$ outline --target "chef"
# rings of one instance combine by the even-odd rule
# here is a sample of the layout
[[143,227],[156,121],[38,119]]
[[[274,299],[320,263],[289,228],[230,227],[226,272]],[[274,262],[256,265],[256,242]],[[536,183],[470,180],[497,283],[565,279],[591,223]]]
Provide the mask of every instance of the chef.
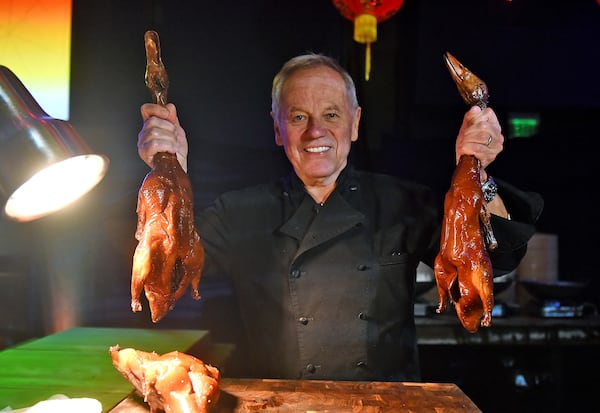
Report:
[[[206,252],[202,280],[216,278],[228,280],[232,289],[232,300],[239,315],[239,323],[229,323],[222,328],[237,332],[236,355],[223,374],[229,376],[294,379],[416,381],[420,379],[413,308],[416,270],[421,261],[431,266],[439,249],[443,207],[440,195],[421,185],[394,177],[360,171],[349,165],[348,156],[353,142],[357,141],[361,111],[352,78],[334,59],[317,53],[296,56],[286,62],[273,80],[271,113],[276,144],[282,147],[293,169],[289,175],[264,184],[223,194],[197,216],[196,224]],[[522,191],[486,173],[486,169],[503,149],[504,136],[493,109],[473,107],[465,114],[455,145],[457,159],[464,154],[474,155],[481,163],[481,179],[486,191],[486,200],[498,246],[490,255],[496,276],[512,271],[520,263],[544,203],[538,194]],[[138,137],[138,153],[150,167],[155,153],[164,151],[175,153],[186,172],[188,145],[173,103],[165,106],[147,103],[141,107],[143,126]]]

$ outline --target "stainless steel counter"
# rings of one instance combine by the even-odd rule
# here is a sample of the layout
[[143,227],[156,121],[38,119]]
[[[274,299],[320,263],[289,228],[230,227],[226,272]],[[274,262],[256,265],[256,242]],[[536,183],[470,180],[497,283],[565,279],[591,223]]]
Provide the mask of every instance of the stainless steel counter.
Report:
[[600,315],[575,318],[545,318],[529,316],[494,317],[490,328],[481,328],[475,333],[470,333],[463,328],[454,314],[434,315],[416,318],[417,333],[419,345],[528,345],[551,344],[578,345],[600,345]]

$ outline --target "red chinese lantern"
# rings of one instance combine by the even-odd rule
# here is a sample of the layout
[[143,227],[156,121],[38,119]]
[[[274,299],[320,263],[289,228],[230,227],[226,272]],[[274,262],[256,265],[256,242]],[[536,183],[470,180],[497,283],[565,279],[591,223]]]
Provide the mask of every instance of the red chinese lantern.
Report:
[[366,45],[365,56],[365,79],[369,81],[371,66],[371,44],[377,40],[377,23],[381,22],[390,18],[400,9],[405,0],[332,0],[334,5],[345,18],[354,22],[354,40],[359,43]]

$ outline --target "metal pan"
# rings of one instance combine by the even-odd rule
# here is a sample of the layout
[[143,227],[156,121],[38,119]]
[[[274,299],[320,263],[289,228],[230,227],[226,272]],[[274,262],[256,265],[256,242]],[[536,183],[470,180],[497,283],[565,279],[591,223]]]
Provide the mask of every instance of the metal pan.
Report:
[[548,300],[573,299],[581,296],[584,292],[589,282],[567,281],[559,281],[548,283],[529,280],[519,280],[520,284],[526,289],[526,291],[536,298],[543,300]]

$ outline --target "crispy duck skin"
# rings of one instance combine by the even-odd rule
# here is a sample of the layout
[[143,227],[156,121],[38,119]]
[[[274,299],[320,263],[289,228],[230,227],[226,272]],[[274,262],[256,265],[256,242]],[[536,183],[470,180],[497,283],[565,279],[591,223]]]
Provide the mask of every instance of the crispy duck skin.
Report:
[[479,219],[479,214],[483,201],[479,180],[479,164],[473,156],[462,157],[454,172],[450,189],[446,194],[444,202],[444,215],[440,251],[435,260],[434,269],[440,301],[437,309],[438,313],[445,311],[449,303],[453,302],[459,319],[464,328],[470,332],[476,332],[480,326],[490,326],[494,302],[493,289],[493,274],[492,265],[486,250],[483,231]]
[[142,396],[150,408],[150,413],[207,413],[217,403],[219,396],[220,373],[218,369],[188,354],[176,351],[170,352],[162,355],[152,352],[146,352],[130,348],[121,348],[117,345],[109,348],[113,365],[135,388]]
[[[146,176],[138,193],[137,215],[138,219],[135,236],[138,242],[133,259],[131,287],[131,307],[134,312],[142,311],[140,296],[143,289],[150,307],[152,322],[157,323],[170,311],[174,308],[176,301],[181,298],[189,286],[193,299],[201,299],[198,287],[204,262],[204,249],[194,224],[193,197],[191,184],[189,178],[179,163],[175,154],[160,152],[154,156],[152,169]],[[147,60],[146,83],[153,95],[155,103],[166,104],[167,100],[168,77],[161,59],[159,41],[157,33],[150,31],[145,33],[145,41]]]
[[[440,250],[435,260],[434,271],[440,301],[437,310],[438,314],[445,311],[450,303],[453,302],[458,317],[464,328],[470,332],[476,332],[480,326],[490,327],[494,303],[493,286],[493,269],[487,250],[493,250],[497,245],[490,223],[490,216],[485,204],[480,182],[480,163],[473,155],[462,155],[452,176],[451,185],[444,199],[444,214]],[[480,106],[483,110],[487,105],[488,93],[486,84],[471,72],[450,54],[446,52],[445,59],[446,63],[462,97],[467,104]]]

